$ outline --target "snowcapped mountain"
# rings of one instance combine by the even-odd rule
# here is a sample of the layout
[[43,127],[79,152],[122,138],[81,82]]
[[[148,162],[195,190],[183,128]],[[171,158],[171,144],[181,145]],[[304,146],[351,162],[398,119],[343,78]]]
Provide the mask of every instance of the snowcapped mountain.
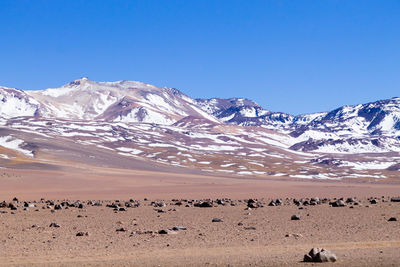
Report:
[[360,105],[339,107],[333,111],[295,116],[288,114],[266,110],[253,101],[241,98],[221,99],[193,99],[174,88],[163,88],[140,82],[127,81],[109,82],[96,82],[82,77],[59,88],[34,91],[24,91],[0,86],[0,164],[14,164],[19,157],[29,157],[46,164],[55,158],[87,160],[91,164],[108,164],[126,167],[130,165],[130,160],[149,161],[154,163],[230,174],[282,176],[305,178],[339,179],[338,177],[356,177],[361,176],[374,178],[391,177],[400,164],[400,97]]
[[32,97],[29,96],[26,92],[19,90],[11,88],[4,87],[0,87],[0,116],[2,117],[9,118],[21,116],[35,116],[39,114],[40,103]]
[[[13,95],[17,99],[24,102],[23,109],[17,110],[4,107],[1,109],[3,117],[28,116],[40,116],[46,118],[55,118],[89,120],[94,120],[130,122],[141,122],[161,124],[172,124],[181,119],[187,116],[192,116],[203,117],[218,123],[217,119],[200,109],[198,107],[193,100],[176,89],[162,88],[152,85],[140,82],[127,81],[109,82],[95,82],[85,78],[81,78],[65,85],[59,88],[54,88],[36,91],[18,91],[14,89],[8,89]],[[11,97],[9,92],[4,103],[9,103],[8,106],[13,106],[16,100]],[[7,89],[0,90],[4,96],[7,94]]]
[[293,121],[293,116],[288,114],[276,112],[272,112],[264,109],[259,105],[253,101],[241,98],[222,99],[220,98],[214,98],[210,99],[196,99],[197,104],[205,111],[213,115],[222,121],[229,124],[234,124],[244,126],[270,126],[275,127],[281,125],[285,125]]

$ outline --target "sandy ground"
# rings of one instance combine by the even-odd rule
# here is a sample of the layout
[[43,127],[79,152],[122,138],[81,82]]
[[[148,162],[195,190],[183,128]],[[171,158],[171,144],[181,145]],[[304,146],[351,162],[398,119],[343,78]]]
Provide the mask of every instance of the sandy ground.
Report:
[[389,195],[400,195],[400,180],[387,182],[383,178],[379,181],[367,180],[334,181],[301,179],[297,180],[280,178],[262,178],[202,175],[198,174],[148,171],[102,168],[90,166],[79,166],[79,168],[72,168],[60,170],[15,170],[1,169],[0,174],[0,199],[10,199],[15,196],[28,200],[36,200],[41,198],[56,199],[62,198],[81,199],[91,199],[140,198],[149,197],[154,199],[159,198],[169,199],[174,198],[219,198],[228,197],[232,198],[293,197],[325,196],[330,197],[353,196],[363,197]]
[[[100,207],[87,206],[83,209],[73,208],[51,212],[51,209],[43,209],[41,203],[25,212],[21,207],[13,215],[9,209],[0,209],[8,213],[0,213],[0,266],[128,266],[250,266],[275,266],[312,265],[312,263],[302,263],[303,255],[313,247],[323,247],[332,251],[339,257],[334,266],[398,266],[400,262],[400,221],[388,222],[389,217],[400,217],[400,203],[383,202],[373,205],[366,199],[361,199],[361,206],[331,207],[327,204],[312,206],[305,206],[301,209],[293,204],[273,207],[266,206],[246,211],[246,203],[233,200],[236,206],[220,205],[208,208],[178,206],[170,201],[165,201],[166,207],[156,208],[151,205],[151,200],[145,201],[141,200],[141,206],[117,212],[106,206],[107,201]],[[159,230],[171,228],[175,226],[183,226],[188,229],[165,235],[158,234]],[[76,232],[88,232],[88,236],[77,237]],[[295,221],[290,219],[293,214],[299,215],[301,220]],[[52,222],[59,224],[60,228],[48,227]],[[221,218],[223,222],[212,222],[212,218]],[[264,199],[260,202],[267,204],[270,199]],[[126,232],[116,232],[121,228],[125,228]],[[287,234],[299,235],[286,237]]]
[[[346,266],[400,266],[400,203],[379,201],[376,205],[370,204],[366,197],[400,196],[400,183],[353,181],[332,182],[326,181],[268,179],[239,177],[220,177],[191,174],[92,168],[59,171],[5,170],[0,171],[0,199],[9,202],[15,196],[22,200],[33,201],[41,198],[57,200],[67,199],[94,200],[104,200],[103,206],[97,207],[86,205],[84,209],[73,208],[60,210],[42,209],[43,203],[38,203],[25,212],[21,206],[12,214],[9,208],[0,208],[0,266],[273,266],[314,265],[301,262],[304,255],[313,247],[323,247],[332,251],[338,256],[338,262],[323,265]],[[271,198],[316,197],[358,197],[363,205],[334,208],[325,203],[317,206],[305,206],[301,209],[293,204],[274,207],[267,206]],[[236,206],[220,205],[210,208],[189,207],[173,205],[172,198],[182,199],[221,198],[232,198]],[[140,200],[142,206],[117,212],[105,205],[117,199],[122,201],[131,199]],[[238,201],[256,197],[266,206],[256,209],[246,210],[246,203]],[[176,226],[185,226],[187,230],[179,231],[174,234],[162,235],[156,233],[162,229],[168,229]],[[151,205],[151,200],[167,202],[167,207],[156,208]],[[302,218],[297,221],[289,220],[294,213]],[[77,237],[76,232],[88,232],[88,236]],[[216,223],[210,221],[216,216],[224,221]],[[48,227],[52,222],[59,223],[60,228]],[[388,222],[389,217],[397,217],[398,221]],[[284,236],[288,234],[300,234],[300,237]],[[127,232],[116,232],[120,228],[125,228]],[[161,214],[158,209],[166,212]]]

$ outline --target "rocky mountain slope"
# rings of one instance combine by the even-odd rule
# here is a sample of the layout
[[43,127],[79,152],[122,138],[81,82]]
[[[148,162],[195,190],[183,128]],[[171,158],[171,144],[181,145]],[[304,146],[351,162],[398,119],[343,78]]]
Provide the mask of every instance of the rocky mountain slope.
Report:
[[45,90],[33,91],[21,91],[16,89],[0,87],[0,96],[3,102],[0,108],[0,116],[8,118],[23,116],[33,116],[47,118],[61,118],[66,119],[89,120],[135,122],[143,122],[161,124],[171,124],[187,116],[194,116],[203,117],[218,122],[217,120],[199,108],[192,99],[175,89],[167,88],[160,88],[152,85],[139,82],[126,81],[112,82],[95,82],[85,78],[81,78],[65,85],[60,88],[53,88]]
[[225,99],[193,99],[176,89],[162,88],[145,83],[128,81],[110,82],[95,82],[83,77],[59,88],[36,91],[24,91],[0,86],[0,166],[5,167],[60,166],[66,162],[75,161],[110,167],[137,168],[150,162],[158,168],[172,167],[230,175],[269,176],[303,178],[337,179],[348,178],[395,178],[400,167],[400,97],[361,105],[343,107],[327,112],[295,116],[266,110],[253,101],[241,98]]

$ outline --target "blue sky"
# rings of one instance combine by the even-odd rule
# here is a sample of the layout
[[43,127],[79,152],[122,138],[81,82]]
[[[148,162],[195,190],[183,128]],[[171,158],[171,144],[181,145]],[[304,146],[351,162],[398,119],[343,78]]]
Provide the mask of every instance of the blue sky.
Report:
[[60,86],[74,79],[84,76],[96,81],[137,80],[163,86],[174,87],[195,98],[224,97],[244,97],[254,100],[269,110],[296,114],[330,110],[343,105],[360,103],[400,96],[400,1],[318,1],[240,1],[230,0],[194,1],[159,1],[153,0],[131,1],[80,1],[68,0],[30,1],[0,0],[0,85],[25,89],[41,89]]

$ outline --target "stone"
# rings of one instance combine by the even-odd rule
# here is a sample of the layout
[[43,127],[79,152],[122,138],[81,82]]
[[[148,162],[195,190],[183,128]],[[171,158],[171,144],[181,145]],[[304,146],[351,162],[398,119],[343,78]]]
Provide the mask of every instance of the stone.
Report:
[[342,207],[346,206],[345,202],[344,201],[339,199],[340,200],[337,200],[333,202],[331,202],[331,206],[334,207]]
[[300,217],[297,215],[292,215],[291,218],[291,220],[300,220]]
[[11,210],[17,210],[17,206],[12,203],[9,203],[8,205]]
[[202,208],[207,207],[213,207],[213,206],[212,202],[208,201],[203,202],[199,203],[198,207],[204,207]]
[[379,201],[375,199],[371,199],[373,200],[370,200],[370,204],[377,204],[378,202]]
[[300,238],[304,236],[301,234],[293,233],[291,234],[286,234],[285,237],[293,237],[297,239],[298,238]]
[[60,225],[54,222],[52,222],[49,226],[49,227],[53,227],[58,228],[60,227]]
[[337,260],[337,256],[333,253],[330,251],[323,248],[312,248],[308,254],[304,255],[303,261],[306,262],[336,262]]
[[322,249],[322,251],[317,254],[315,258],[315,261],[318,262],[336,262],[337,260],[337,258],[335,254],[330,251]]
[[214,218],[213,217],[212,222],[223,222],[223,220],[219,218]]
[[396,217],[392,217],[387,220],[389,221],[397,221],[397,218]]
[[392,197],[390,201],[393,202],[400,202],[400,197]]
[[84,236],[88,236],[88,232],[79,232],[75,235],[78,237]]
[[171,229],[174,231],[178,231],[187,230],[187,228],[183,226],[175,226]]

